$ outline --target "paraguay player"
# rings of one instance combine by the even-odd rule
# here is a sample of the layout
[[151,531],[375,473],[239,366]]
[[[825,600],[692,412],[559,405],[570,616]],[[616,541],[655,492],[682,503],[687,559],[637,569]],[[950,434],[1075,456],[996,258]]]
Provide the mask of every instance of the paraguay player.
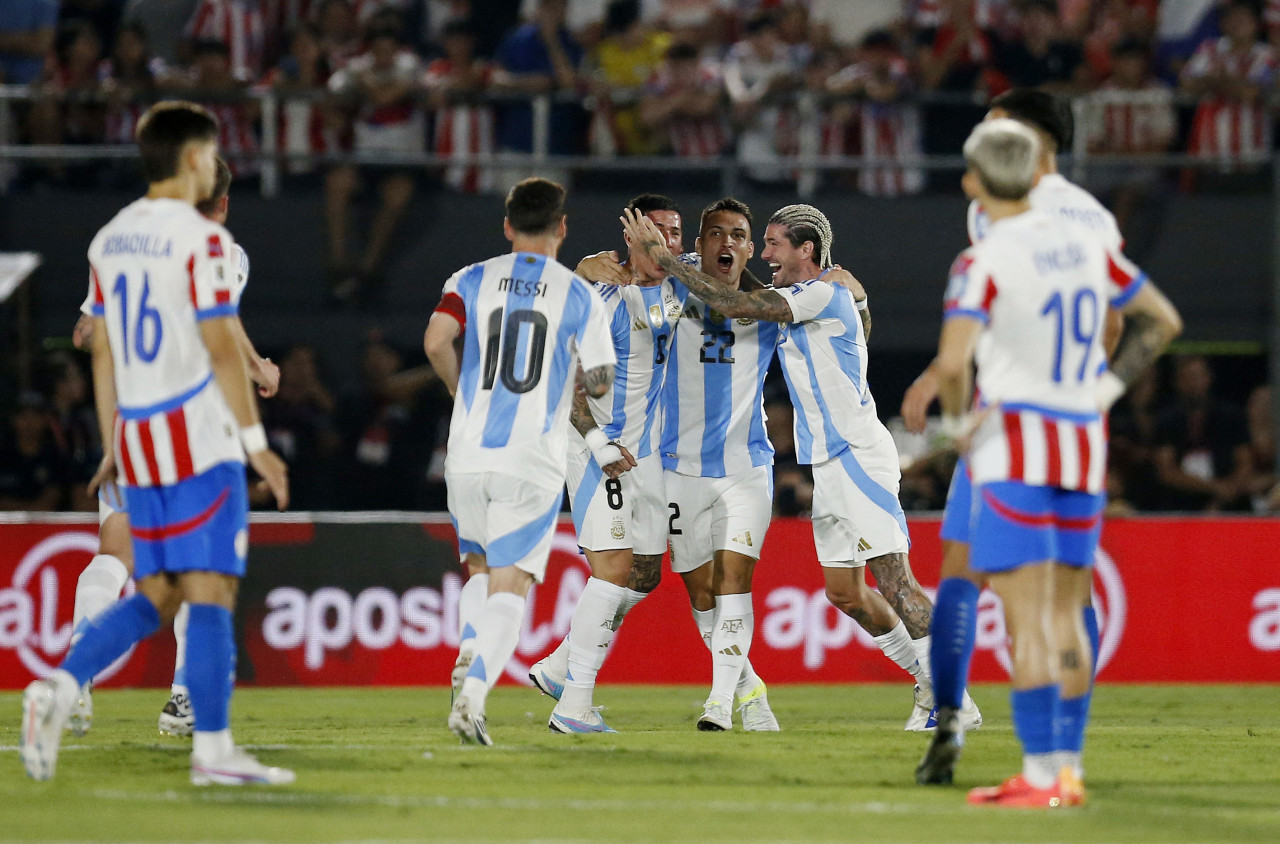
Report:
[[[99,552],[78,578],[74,607],[72,645],[78,640],[90,619],[117,600],[133,569],[133,555],[129,532],[128,511],[123,494],[114,482],[99,487]],[[172,622],[176,642],[174,675],[170,697],[159,716],[158,727],[162,735],[189,736],[195,723],[185,679],[185,661],[188,606],[184,603]],[[249,364],[249,373],[263,398],[275,395],[279,382],[279,369],[274,363],[258,354],[237,315],[234,328],[241,350]],[[214,189],[211,195],[196,204],[197,211],[220,225],[226,224],[232,175],[225,161],[219,157]],[[92,723],[92,681],[83,688],[67,726],[75,735],[85,735]],[[77,348],[87,352],[92,349],[93,327],[92,300],[88,297],[81,307],[82,314],[72,335]],[[237,269],[233,300],[237,309],[248,281],[249,260],[239,243],[233,245],[233,262]]]
[[[925,729],[933,705],[927,660],[930,604],[910,570],[905,517],[896,496],[899,480],[898,457],[887,430],[878,419],[866,380],[865,300],[855,301],[861,285],[832,283],[832,228],[823,214],[809,205],[792,205],[775,212],[765,232],[765,258],[775,270],[773,290],[743,292],[724,288],[673,260],[634,217],[629,224],[629,235],[653,250],[652,257],[673,272],[714,309],[730,317],[757,319],[782,324],[779,348],[785,376],[796,411],[797,459],[814,466],[814,534],[829,601],[869,632],[886,655],[917,678],[916,704],[906,729]],[[866,585],[864,571],[870,566],[881,593]],[[981,723],[975,706],[968,715],[972,723]]]
[[[943,560],[932,628],[934,644],[931,655],[941,725],[915,775],[921,784],[950,783],[952,771],[946,761],[959,751],[959,724],[952,719],[967,680],[976,634],[978,601],[984,578],[969,566],[969,521],[971,509],[971,485],[966,460],[961,456],[954,472],[941,530]],[[1118,250],[1124,243],[1113,216],[1095,197],[1057,173],[1056,152],[1069,148],[1074,126],[1069,104],[1042,91],[1019,89],[995,97],[986,119],[1012,118],[1034,130],[1040,141],[1038,180],[1028,196],[1033,207],[1063,219],[1074,221],[1092,230],[1106,247]],[[936,362],[931,364],[905,394],[901,411],[909,431],[923,432],[927,409],[938,393]],[[979,243],[989,225],[987,214],[978,200],[969,203],[967,220],[971,244]],[[1090,601],[1090,584],[1084,583],[1083,614],[1095,659],[1099,640],[1098,620]],[[1103,345],[1109,353],[1119,338],[1120,318],[1117,311],[1107,310]]]
[[[488,594],[481,611],[475,614],[473,656],[449,716],[448,727],[465,741],[491,746],[484,703],[516,648],[529,588],[544,577],[564,489],[569,415],[579,363],[583,389],[594,398],[606,394],[613,380],[616,359],[602,300],[589,285],[554,259],[566,234],[563,186],[537,178],[520,181],[507,196],[504,231],[514,251],[464,268],[449,279],[423,339],[430,362],[455,397],[445,470],[449,506],[464,561],[473,574],[487,574]],[[624,458],[613,445],[611,454],[596,455],[606,467]],[[460,361],[454,344],[459,335],[464,340]]]
[[89,250],[94,321],[94,384],[105,453],[93,487],[123,475],[133,538],[138,593],[96,616],[58,669],[24,690],[21,752],[27,772],[36,780],[53,777],[62,733],[80,689],[111,662],[174,615],[182,601],[190,602],[187,679],[196,720],[191,765],[192,784],[285,784],[294,780],[293,772],[265,766],[234,745],[227,722],[236,656],[231,616],[248,549],[245,455],[284,508],[289,497],[285,463],[268,449],[235,332],[233,240],[223,227],[199,215],[193,205],[212,191],[216,175],[218,122],[200,106],[171,102],[154,105],[140,120],[137,135],[148,195],[126,207],[96,235]]
[[[598,399],[575,394],[567,475],[569,497],[579,543],[593,572],[577,604],[568,635],[551,655],[531,667],[530,678],[541,691],[559,700],[547,725],[555,732],[611,732],[592,704],[594,682],[615,633],[629,611],[658,585],[666,545],[668,514],[660,451],[661,418],[660,400],[674,327],[687,297],[687,288],[673,283],[657,265],[638,264],[634,259],[618,269],[628,277],[613,280],[636,283],[623,285],[597,284],[609,319],[617,362],[611,391]],[[671,249],[682,250],[682,220],[680,210],[669,197],[642,193],[626,205],[654,221]],[[634,458],[633,468],[619,476],[625,466],[601,464],[614,455],[595,456],[613,442]]]
[[[1033,209],[1028,194],[1036,175],[1040,140],[1032,130],[1015,120],[997,119],[979,124],[965,144],[965,194],[981,202],[990,224],[984,239],[961,254],[951,269],[937,362],[940,403],[967,447],[972,485],[971,564],[1001,598],[1013,653],[1011,706],[1014,729],[1024,749],[1023,771],[997,787],[971,790],[969,803],[1009,807],[1053,807],[1084,802],[1080,763],[1092,681],[1092,647],[1083,622],[1083,602],[1100,533],[1106,460],[1105,412],[1178,333],[1182,325],[1175,309],[1117,249],[1075,220]],[[1100,370],[1104,314],[1108,302],[1132,321],[1109,371]],[[970,420],[961,420],[968,400],[968,377],[975,359],[981,407]]]

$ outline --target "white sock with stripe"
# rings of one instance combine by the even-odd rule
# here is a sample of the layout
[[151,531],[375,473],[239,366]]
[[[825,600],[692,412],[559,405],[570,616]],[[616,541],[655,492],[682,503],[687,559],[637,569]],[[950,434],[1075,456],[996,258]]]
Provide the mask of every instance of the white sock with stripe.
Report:
[[459,654],[473,653],[476,633],[476,623],[483,610],[488,597],[489,577],[487,572],[472,575],[463,586],[459,594],[458,618],[459,632]]
[[526,602],[525,598],[509,592],[498,592],[489,596],[477,621],[473,660],[459,695],[469,698],[474,708],[483,712],[488,692],[501,676],[517,645]]
[[587,582],[574,613],[568,636],[568,668],[563,695],[557,708],[566,713],[591,706],[596,677],[615,633],[614,626],[619,609],[625,599],[625,588],[591,576]]
[[713,675],[710,699],[721,701],[732,707],[735,694],[751,646],[754,624],[754,617],[751,593],[716,596],[715,619],[710,638],[713,663]]
[[880,636],[873,637],[873,640],[887,657],[914,676],[922,685],[932,688],[929,676],[924,667],[928,661],[922,663],[904,623],[900,622],[889,632]]

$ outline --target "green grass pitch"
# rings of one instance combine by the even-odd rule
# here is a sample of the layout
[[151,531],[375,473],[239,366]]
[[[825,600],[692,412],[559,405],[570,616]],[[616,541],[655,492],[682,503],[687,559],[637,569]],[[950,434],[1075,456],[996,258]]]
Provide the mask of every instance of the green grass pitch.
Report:
[[18,759],[19,694],[0,694],[0,840],[539,840],[864,841],[1280,841],[1280,688],[1272,686],[1101,686],[1096,697],[1086,756],[1091,803],[1082,809],[1049,812],[1001,811],[965,806],[964,788],[996,783],[1019,765],[1003,686],[976,688],[987,725],[971,735],[953,788],[921,788],[911,778],[927,738],[901,731],[910,707],[910,686],[904,685],[775,687],[769,696],[784,730],[780,734],[698,733],[694,725],[704,691],[700,688],[605,686],[596,695],[618,736],[559,736],[546,731],[551,701],[527,689],[499,688],[489,700],[489,723],[496,747],[462,747],[444,726],[449,700],[448,689],[244,689],[233,706],[234,735],[267,762],[296,768],[299,782],[287,788],[193,788],[187,780],[189,741],[159,737],[154,725],[165,696],[161,690],[103,691],[95,696],[95,724],[88,737],[67,736],[54,782],[28,781]]

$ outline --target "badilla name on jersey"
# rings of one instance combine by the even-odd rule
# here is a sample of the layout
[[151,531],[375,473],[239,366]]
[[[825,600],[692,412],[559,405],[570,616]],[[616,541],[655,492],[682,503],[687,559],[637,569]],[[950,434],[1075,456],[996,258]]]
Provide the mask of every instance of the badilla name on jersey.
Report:
[[108,236],[104,244],[102,253],[104,257],[120,254],[138,255],[153,258],[163,258],[170,257],[172,250],[172,239],[168,238],[162,240],[155,235],[131,233]]
[[1033,254],[1033,259],[1037,272],[1041,275],[1072,270],[1082,265],[1086,259],[1085,251],[1081,245],[1073,243],[1063,248],[1043,251],[1038,251]]
[[521,297],[546,297],[548,288],[546,284],[539,280],[520,279],[509,277],[504,277],[499,280],[499,292],[509,292]]

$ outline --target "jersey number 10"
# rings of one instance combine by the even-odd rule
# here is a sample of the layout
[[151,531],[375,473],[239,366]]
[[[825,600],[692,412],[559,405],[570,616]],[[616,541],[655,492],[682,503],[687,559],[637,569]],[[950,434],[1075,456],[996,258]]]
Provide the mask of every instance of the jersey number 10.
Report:
[[[138,358],[145,363],[151,363],[156,358],[163,335],[162,321],[159,311],[149,305],[150,292],[148,275],[144,273],[144,280],[137,312],[133,322],[132,347]],[[130,329],[127,280],[123,273],[117,277],[113,290],[120,303],[122,343],[125,365],[130,361]]]
[[[502,385],[512,393],[523,394],[535,388],[541,380],[548,326],[546,315],[530,309],[513,310],[505,316],[502,308],[492,311],[488,321],[488,332],[484,357],[482,387],[487,390],[493,389],[496,376],[500,376]],[[521,340],[522,328],[526,323],[529,327],[527,351]],[[522,364],[524,372],[517,376],[516,367]]]

